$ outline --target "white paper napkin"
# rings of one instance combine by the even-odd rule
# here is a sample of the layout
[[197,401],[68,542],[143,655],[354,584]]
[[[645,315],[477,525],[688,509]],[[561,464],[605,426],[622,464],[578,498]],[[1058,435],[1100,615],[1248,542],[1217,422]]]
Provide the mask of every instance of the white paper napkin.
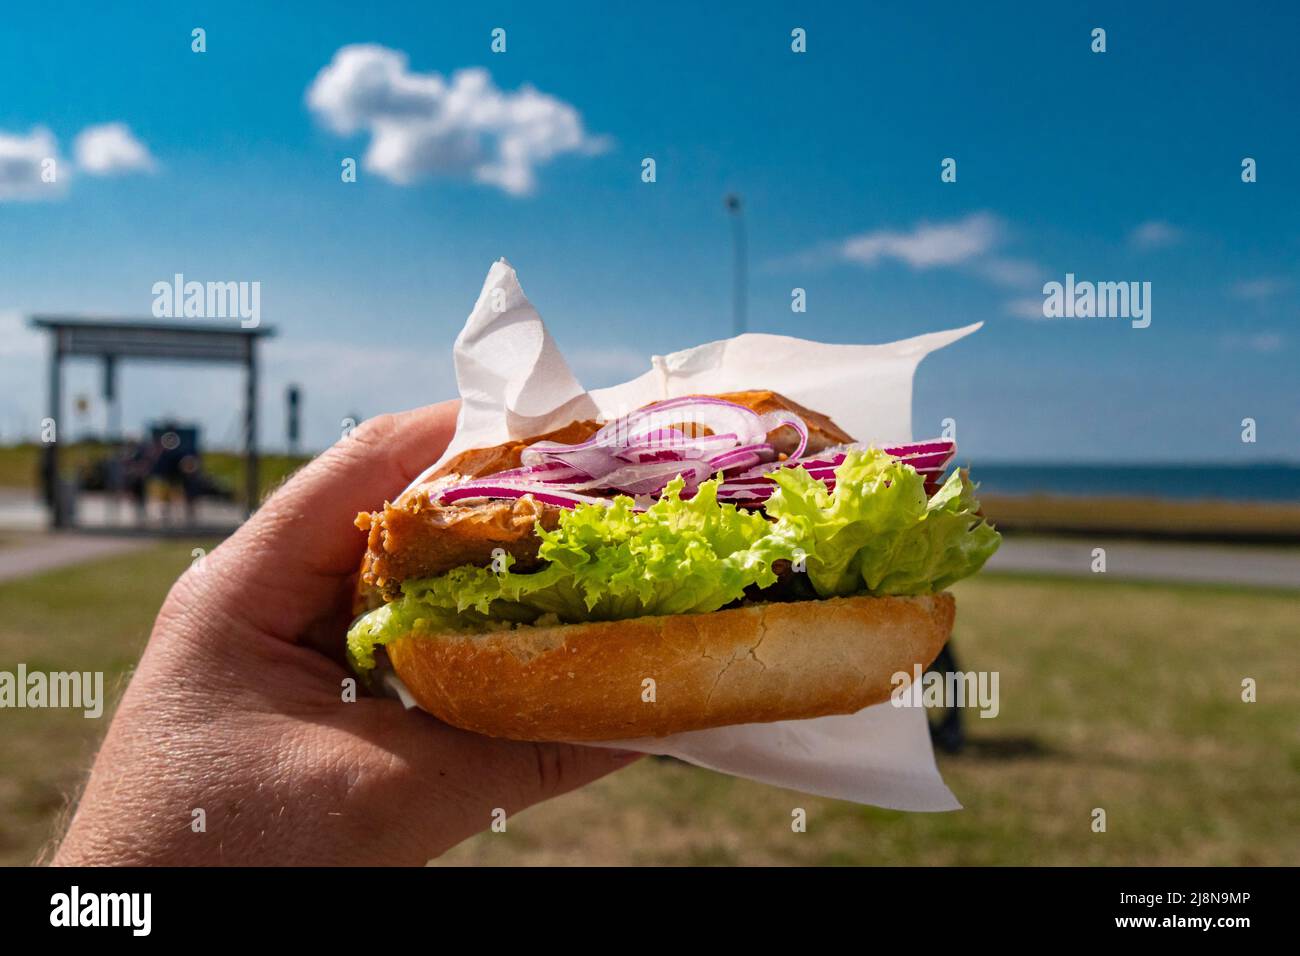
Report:
[[[460,451],[538,434],[580,419],[611,419],[650,402],[686,394],[768,388],[827,415],[858,441],[880,443],[910,441],[912,382],[917,364],[928,354],[979,329],[978,324],[880,345],[831,345],[778,335],[750,333],[651,359],[648,372],[619,386],[587,392],[573,375],[538,314],[521,289],[514,269],[503,259],[492,265],[480,296],[455,344],[454,361],[462,402],[456,434],[446,452],[412,486]],[[852,715],[727,727],[601,745],[670,755],[707,768],[813,794],[902,810],[935,811],[961,808],[940,777],[933,757],[924,710],[884,703]],[[411,707],[410,697],[394,678],[394,688]]]

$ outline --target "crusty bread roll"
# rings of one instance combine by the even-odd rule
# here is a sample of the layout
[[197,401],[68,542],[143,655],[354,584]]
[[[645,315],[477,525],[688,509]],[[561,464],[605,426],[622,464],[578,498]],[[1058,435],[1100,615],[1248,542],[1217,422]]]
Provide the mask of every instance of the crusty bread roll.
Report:
[[[955,613],[954,598],[948,593],[914,597],[859,597],[754,605],[702,614],[642,617],[623,621],[529,627],[479,634],[408,635],[387,645],[391,665],[423,709],[447,723],[490,736],[530,740],[598,741],[663,735],[718,726],[852,713],[890,698],[892,675],[931,664],[950,635]],[[647,680],[653,680],[653,702],[648,700]]]

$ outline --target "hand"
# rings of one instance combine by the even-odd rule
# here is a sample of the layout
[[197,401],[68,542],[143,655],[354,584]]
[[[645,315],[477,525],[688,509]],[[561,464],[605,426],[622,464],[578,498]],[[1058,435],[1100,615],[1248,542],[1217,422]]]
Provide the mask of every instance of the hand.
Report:
[[[455,428],[455,402],[369,421],[299,472],[229,539],[176,582],[157,617],[147,649],[115,715],[55,864],[244,864],[248,865],[421,864],[491,824],[498,807],[508,814],[592,781],[640,756],[596,748],[499,740],[460,731],[392,700],[361,696],[351,704],[342,700],[347,670],[321,650],[340,655],[365,537],[350,527],[355,514],[396,495],[445,448]],[[206,832],[195,832],[196,810],[203,810]]]

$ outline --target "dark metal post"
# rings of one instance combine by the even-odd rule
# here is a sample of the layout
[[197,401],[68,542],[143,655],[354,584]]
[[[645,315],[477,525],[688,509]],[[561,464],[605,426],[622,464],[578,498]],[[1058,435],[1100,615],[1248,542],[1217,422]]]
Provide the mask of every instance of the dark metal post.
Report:
[[724,204],[732,216],[734,257],[733,292],[733,318],[734,334],[740,334],[746,331],[747,325],[746,309],[747,286],[746,237],[741,196],[729,193],[724,200]]
[[106,353],[103,357],[103,383],[102,392],[106,407],[106,418],[107,474],[106,489],[109,493],[109,512],[112,521],[117,522],[123,487],[123,471],[125,463],[125,450],[122,443],[120,407],[117,398],[117,356]]
[[61,407],[61,386],[62,336],[60,328],[52,330],[51,343],[48,416],[54,424],[54,441],[46,443],[44,453],[44,473],[45,489],[51,510],[53,528],[62,529],[67,522],[63,507],[64,502],[59,485],[59,457],[58,446],[63,425],[60,421]]
[[104,356],[103,367],[103,395],[106,405],[107,417],[106,426],[108,443],[113,444],[120,442],[120,409],[117,399],[116,375],[117,365],[117,356],[109,354]]
[[291,384],[286,391],[287,411],[287,438],[288,450],[291,455],[297,455],[300,447],[300,420],[301,392],[299,386]]
[[251,335],[246,338],[247,357],[246,362],[246,430],[246,494],[247,510],[250,516],[256,509],[260,499],[259,478],[259,461],[257,447],[257,399],[258,395],[256,349],[256,337]]

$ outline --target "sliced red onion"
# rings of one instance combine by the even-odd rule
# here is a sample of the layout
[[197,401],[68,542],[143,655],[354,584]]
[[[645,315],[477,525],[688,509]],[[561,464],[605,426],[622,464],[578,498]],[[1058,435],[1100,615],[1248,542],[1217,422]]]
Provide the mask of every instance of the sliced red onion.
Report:
[[654,451],[635,449],[625,449],[615,453],[615,457],[621,462],[640,464],[660,462],[677,462],[685,460],[693,456],[686,455],[679,451],[670,449],[666,450]]
[[690,425],[692,433],[699,427],[706,428],[715,435],[733,434],[736,443],[748,443],[764,440],[766,433],[760,416],[747,407],[719,399],[696,396],[686,396],[652,404],[608,423],[594,436],[593,441],[603,447],[627,447],[635,436],[677,425]]
[[725,472],[730,470],[747,468],[758,463],[773,460],[776,455],[775,449],[768,443],[757,443],[733,449],[709,459],[708,464],[711,470]]
[[750,467],[758,463],[762,460],[760,456],[752,452],[734,452],[719,456],[711,461],[714,471],[724,471]]
[[[570,446],[555,442],[537,442],[522,451],[522,468],[509,474],[510,478],[530,478],[536,473],[527,470],[548,467],[548,483],[554,475],[565,474],[564,485],[586,489],[602,488],[647,493],[660,491],[647,485],[654,474],[665,475],[664,484],[678,473],[702,477],[702,468],[725,471],[748,468],[771,459],[770,446],[764,441],[769,431],[793,426],[800,434],[799,455],[807,445],[807,427],[798,416],[788,412],[775,412],[761,416],[745,406],[715,398],[689,396],[652,404],[606,424],[588,441]],[[643,471],[627,472],[627,467],[644,467]],[[712,434],[695,434],[707,430]]]
[[[895,447],[885,451],[914,468],[923,479],[926,495],[932,494],[940,487],[942,478],[956,445],[947,441],[935,441]],[[718,488],[719,500],[738,505],[760,507],[777,487],[769,476],[773,471],[773,465],[762,465],[728,477]],[[830,492],[835,489],[835,469],[843,462],[848,450],[827,450],[804,459],[791,459],[780,463],[777,467],[802,467],[813,477],[822,481]]]
[[687,486],[692,488],[712,472],[708,463],[696,460],[663,463],[631,464],[625,465],[599,478],[585,482],[567,485],[571,490],[579,491],[611,489],[634,495],[659,493],[672,480],[680,475],[685,481]]
[[628,440],[625,446],[630,448],[641,447],[682,449],[682,448],[735,446],[739,440],[736,433],[730,432],[696,436],[688,434],[676,428],[657,428],[650,431],[634,436]]
[[[909,460],[916,457],[944,454],[950,456],[956,452],[956,443],[946,439],[933,439],[920,442],[907,443],[900,445],[884,446],[881,450],[893,457],[903,460]],[[849,443],[842,445],[828,447],[806,458],[811,459],[832,458],[841,459],[848,452],[854,450],[867,450],[873,446],[863,443]]]
[[659,428],[629,437],[626,447],[674,447],[679,443],[684,442],[691,437],[676,428]]
[[588,477],[593,477],[612,469],[616,464],[606,450],[593,447],[551,448],[545,442],[524,450],[520,457],[525,467],[538,467],[549,464],[561,464],[581,472]]
[[[955,452],[955,443],[945,440],[934,440],[895,446],[883,449],[886,453],[923,472],[947,463]],[[850,450],[866,448],[857,444],[826,449],[805,458],[792,457],[780,463],[779,467],[802,467],[810,471],[838,467],[844,460]],[[760,466],[738,474],[728,480],[735,481],[752,481],[763,480],[773,469],[769,466]]]
[[630,440],[628,445],[615,451],[614,456],[625,461],[633,461],[707,459],[713,456],[735,448],[738,443],[737,435],[733,433],[693,437],[674,429],[658,429]]
[[773,465],[764,465],[750,469],[734,476],[729,480],[738,481],[749,481],[770,480],[765,477],[779,467],[803,467],[808,470],[823,468],[834,468],[843,462],[846,456],[846,451],[834,451],[828,450],[806,458],[800,459],[791,458]]
[[[656,403],[609,422],[586,442],[570,445],[553,442],[538,442],[523,450],[520,460],[524,466],[535,466],[554,461],[564,462],[596,479],[620,466],[614,455],[624,449],[662,439],[663,433],[672,432],[683,437],[687,443],[680,448],[686,454],[694,443],[710,449],[709,454],[725,450],[728,435],[731,446],[764,440],[766,434],[760,416],[747,407],[718,399],[690,396]],[[709,429],[711,436],[695,435],[696,426]],[[675,425],[690,425],[690,433],[671,427]]]
[[918,471],[922,471],[944,466],[951,459],[951,455],[944,453],[940,453],[906,458],[898,458],[902,463],[910,466]]
[[842,454],[838,463],[832,459],[801,461],[786,461],[764,464],[741,472],[727,479],[731,482],[743,483],[750,482],[771,482],[768,476],[778,469],[799,466],[809,469],[819,467],[835,467],[844,460]]
[[563,482],[589,479],[589,475],[563,462],[548,462],[541,465],[513,469],[486,476],[493,481],[530,481]]
[[589,441],[576,445],[566,445],[554,442],[538,442],[522,451],[521,460],[524,466],[535,467],[550,463],[563,463],[591,478],[597,478],[618,466],[618,462],[607,448],[599,447]]
[[[571,445],[541,441],[522,451],[523,467],[445,489],[438,500],[451,501],[475,497],[518,498],[530,493],[545,503],[571,507],[583,503],[609,504],[608,498],[589,497],[580,492],[597,490],[624,492],[645,499],[660,494],[667,483],[680,475],[684,478],[683,498],[692,496],[700,481],[720,471],[727,476],[718,489],[719,500],[759,508],[777,487],[769,476],[774,468],[800,466],[833,490],[836,470],[850,450],[864,448],[858,444],[843,445],[801,458],[808,441],[808,427],[798,415],[780,410],[759,416],[747,407],[717,399],[690,396],[657,403],[606,424],[587,442]],[[936,487],[955,450],[955,443],[944,438],[885,447],[885,452],[914,468],[924,477],[928,494]],[[765,441],[768,434],[792,426],[801,436],[795,454],[785,461],[773,464],[774,448]],[[695,435],[696,425],[714,434]]]
[[460,500],[479,498],[518,499],[530,495],[541,503],[565,507],[575,507],[581,504],[597,504],[607,506],[611,504],[610,499],[579,494],[567,489],[540,483],[528,484],[517,484],[482,482],[471,482],[446,488],[438,496],[439,501],[446,504]]
[[906,458],[916,455],[926,455],[938,453],[946,453],[950,455],[956,452],[956,444],[950,439],[933,439],[891,447],[887,446],[883,449],[886,453],[899,458]]
[[783,410],[778,410],[761,415],[761,420],[768,433],[787,426],[795,429],[800,436],[799,443],[795,451],[790,455],[790,459],[798,459],[803,453],[807,446],[809,435],[807,426],[801,417],[791,412]]
[[[735,504],[750,504],[760,507],[778,488],[774,483],[764,484],[745,484],[737,485],[724,482],[718,489],[717,495],[720,501]],[[834,491],[836,483],[833,477],[822,479],[828,491]]]

